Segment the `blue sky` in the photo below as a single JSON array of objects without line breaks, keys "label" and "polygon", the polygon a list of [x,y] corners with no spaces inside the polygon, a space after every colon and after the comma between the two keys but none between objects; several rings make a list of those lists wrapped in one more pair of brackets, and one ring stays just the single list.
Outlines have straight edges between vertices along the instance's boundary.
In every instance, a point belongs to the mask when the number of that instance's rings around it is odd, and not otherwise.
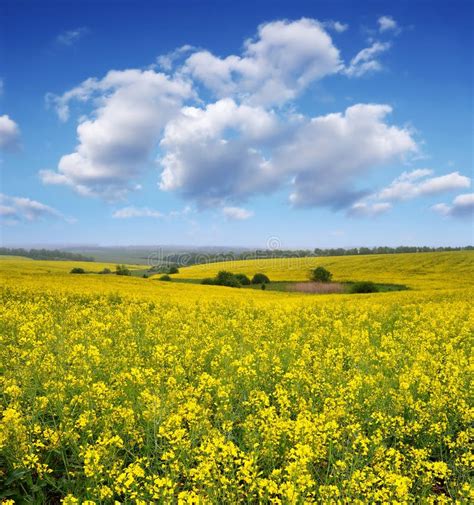
[{"label": "blue sky", "polygon": [[473,146],[472,1],[415,2],[273,1],[241,2],[211,1],[94,1],[30,2],[5,0],[1,5],[0,74],[0,118],[2,243],[7,245],[67,243],[113,245],[154,244],[264,246],[275,237],[282,248],[307,247],[397,245],[465,245],[473,242]]}]

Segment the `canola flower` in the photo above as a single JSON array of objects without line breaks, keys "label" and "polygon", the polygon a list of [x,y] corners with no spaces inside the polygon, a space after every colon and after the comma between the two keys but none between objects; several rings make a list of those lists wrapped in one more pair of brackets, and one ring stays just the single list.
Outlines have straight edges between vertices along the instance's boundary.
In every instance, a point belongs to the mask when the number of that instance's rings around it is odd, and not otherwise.
[{"label": "canola flower", "polygon": [[0,503],[126,504],[186,503],[472,503],[474,490],[470,482],[474,460],[471,447],[473,414],[471,397],[473,314],[470,302],[474,293],[466,276],[454,287],[432,290],[436,278],[418,279],[419,291],[358,295],[307,296],[157,282],[150,280],[97,276],[68,276],[66,266],[49,273],[42,262],[33,262],[23,274],[21,260],[3,268],[0,313]]}]

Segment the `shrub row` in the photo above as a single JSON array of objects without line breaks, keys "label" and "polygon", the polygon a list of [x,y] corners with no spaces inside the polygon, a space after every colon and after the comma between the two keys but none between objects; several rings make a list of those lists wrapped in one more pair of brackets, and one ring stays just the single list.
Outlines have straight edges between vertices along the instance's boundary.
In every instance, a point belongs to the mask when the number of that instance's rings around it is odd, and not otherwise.
[{"label": "shrub row", "polygon": [[230,272],[226,271],[220,271],[215,278],[207,278],[203,279],[201,283],[207,285],[213,285],[226,286],[230,287],[239,288],[242,286],[247,286],[253,284],[266,284],[270,282],[269,278],[263,273],[258,273],[253,276],[251,281],[248,276],[244,274],[234,274]]}]

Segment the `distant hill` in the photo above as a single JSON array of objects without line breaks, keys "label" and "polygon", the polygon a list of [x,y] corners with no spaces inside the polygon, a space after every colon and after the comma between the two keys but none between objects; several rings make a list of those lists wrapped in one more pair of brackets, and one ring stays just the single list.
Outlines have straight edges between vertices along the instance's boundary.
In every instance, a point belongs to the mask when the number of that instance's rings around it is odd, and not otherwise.
[{"label": "distant hill", "polygon": [[410,254],[404,253],[398,254],[320,257],[256,259],[203,264],[180,269],[179,273],[171,277],[179,279],[202,279],[216,276],[219,271],[223,270],[252,277],[257,271],[267,275],[271,281],[308,281],[310,271],[319,266],[325,267],[334,275],[333,280],[341,282],[348,281],[372,281],[382,283],[398,283],[414,288],[430,289],[461,288],[474,285],[474,251],[442,252]]},{"label": "distant hill", "polygon": [[48,260],[77,261],[93,262],[96,259],[78,253],[66,252],[61,250],[35,249],[11,248],[6,248],[2,247],[0,250],[0,256],[19,256],[36,260]]}]

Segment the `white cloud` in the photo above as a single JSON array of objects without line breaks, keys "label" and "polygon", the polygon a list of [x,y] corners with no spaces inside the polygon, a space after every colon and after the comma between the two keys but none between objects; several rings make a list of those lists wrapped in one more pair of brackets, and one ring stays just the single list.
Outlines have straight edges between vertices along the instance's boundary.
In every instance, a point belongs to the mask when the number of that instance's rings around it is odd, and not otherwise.
[{"label": "white cloud", "polygon": [[176,191],[205,205],[218,203],[225,199],[241,198],[258,190],[265,191],[273,175],[268,161],[262,153],[263,146],[277,134],[279,126],[277,120],[272,113],[266,112],[263,108],[237,104],[231,99],[223,99],[202,109],[191,107],[183,108],[181,115],[167,124],[161,146],[165,153],[160,161],[163,167],[160,186],[161,190]]},{"label": "white cloud", "polygon": [[254,212],[246,209],[245,208],[235,207],[225,207],[221,210],[226,218],[233,220],[245,220],[251,218],[254,214]]},{"label": "white cloud", "polygon": [[222,58],[218,57],[207,51],[200,51],[193,54],[186,60],[184,71],[202,83],[220,98],[232,96],[253,105],[278,105],[293,99],[312,82],[340,71],[343,65],[338,50],[333,44],[331,38],[324,29],[322,24],[312,19],[303,18],[297,21],[276,21],[259,25],[257,38],[246,41],[242,56],[232,55]]},{"label": "white cloud", "polygon": [[56,39],[57,43],[66,46],[71,46],[82,38],[88,31],[88,29],[84,27],[80,27],[75,29],[65,31],[59,34]]},{"label": "white cloud", "polygon": [[346,109],[345,114],[337,113],[317,117],[305,122],[297,131],[293,138],[276,153],[274,162],[280,172],[294,174],[294,190],[290,198],[292,203],[297,206],[307,206],[322,205],[336,208],[344,208],[360,198],[366,190],[362,191],[356,187],[356,182],[369,170],[412,153],[416,151],[416,144],[408,130],[387,124],[384,119],[392,110],[390,106],[377,104],[358,104]]},{"label": "white cloud", "polygon": [[392,109],[386,105],[359,104],[347,109],[344,114],[331,114],[307,120],[303,118],[287,118],[284,125],[272,114],[263,109],[238,104],[227,98],[201,109],[192,107],[183,109],[181,116],[167,125],[161,146],[166,153],[161,160],[163,169],[160,189],[178,191],[184,196],[195,200],[202,205],[221,205],[225,202],[244,200],[254,194],[269,192],[291,183],[292,190],[291,201],[295,206],[329,206],[335,208],[346,207],[361,197],[361,191],[354,187],[356,179],[368,170],[416,150],[416,145],[408,131],[386,124],[383,119]]},{"label": "white cloud", "polygon": [[341,33],[346,31],[349,27],[349,25],[338,21],[329,20],[331,21],[326,21],[322,24],[325,28],[336,31],[337,33]]},{"label": "white cloud", "polygon": [[96,100],[97,107],[91,116],[81,121],[77,128],[79,143],[73,153],[64,156],[60,159],[57,171],[45,170],[41,172],[42,180],[48,184],[62,184],[70,186],[84,196],[101,196],[110,200],[120,199],[133,188],[132,181],[137,178],[148,161],[153,150],[158,144],[162,129],[179,110],[184,99],[192,95],[191,85],[181,80],[173,80],[162,74],[152,70],[142,71],[136,70],[111,71],[101,80],[89,79],[80,86],[68,92],[57,100],[61,116],[67,114],[69,102],[75,98],[85,102],[98,93]]},{"label": "white cloud", "polygon": [[[381,68],[378,57],[390,44],[378,42],[360,51],[346,67],[326,29],[343,32],[348,26],[336,21],[321,22],[304,18],[296,21],[281,20],[260,25],[256,37],[246,41],[241,54],[218,57],[205,50],[197,50],[187,45],[157,59],[158,66],[173,73],[172,77],[155,71],[156,65],[147,70],[134,69],[110,72],[102,79],[91,78],[60,96],[47,95],[47,103],[55,108],[62,122],[69,118],[71,102],[93,109],[81,119],[77,128],[78,144],[74,151],[60,158],[57,170],[42,170],[41,176],[44,183],[67,185],[84,196],[99,196],[109,200],[120,199],[137,186],[137,180],[156,153],[162,169],[159,185],[161,190],[175,192],[201,206],[234,207],[254,195],[291,187],[290,202],[296,206],[328,206],[335,209],[347,208],[370,192],[368,188],[360,188],[361,179],[367,171],[415,152],[416,144],[408,129],[390,125],[385,118],[392,110],[387,104],[357,104],[342,112],[311,118],[293,112],[293,108],[274,108],[298,97],[313,82],[334,74],[356,77]],[[211,103],[196,95],[203,87],[215,95]],[[176,63],[189,51],[195,51],[181,64]]]},{"label": "white cloud", "polygon": [[427,176],[433,174],[433,170],[429,169],[416,169],[410,172],[404,172],[395,180],[402,181],[414,181]]},{"label": "white cloud", "polygon": [[443,203],[437,204],[431,207],[432,210],[442,215],[460,218],[474,218],[474,193],[470,193],[468,194],[462,194],[455,197],[451,205]]},{"label": "white cloud", "polygon": [[427,177],[434,172],[428,169],[420,169],[410,172],[404,172],[389,185],[375,195],[377,199],[394,201],[395,200],[405,200],[423,196],[427,196],[470,187],[471,183],[470,178],[462,175],[457,171],[442,176],[432,177]]},{"label": "white cloud", "polygon": [[397,22],[395,21],[393,17],[389,16],[380,16],[377,21],[379,26],[379,31],[382,32],[391,31],[395,31],[399,30]]},{"label": "white cloud", "polygon": [[20,130],[16,122],[11,119],[8,115],[2,115],[0,118],[0,150],[9,151],[14,151],[18,149],[20,145]]},{"label": "white cloud", "polygon": [[121,209],[116,210],[113,214],[114,218],[124,219],[140,217],[160,218],[164,217],[163,213],[146,207],[139,207],[129,206]]},{"label": "white cloud", "polygon": [[74,220],[65,216],[57,210],[40,202],[24,197],[18,197],[10,196],[0,193],[0,217],[8,224],[16,224],[22,221],[27,221],[32,222],[44,218],[50,217],[62,219],[72,223]]},{"label": "white cloud", "polygon": [[158,56],[156,60],[158,66],[165,71],[171,71],[175,62],[185,54],[195,50],[196,48],[193,46],[186,44],[164,55]]},{"label": "white cloud", "polygon": [[366,202],[355,202],[350,208],[348,212],[349,215],[357,217],[375,217],[382,214],[387,212],[392,208],[391,204],[387,202],[383,202],[371,204]]},{"label": "white cloud", "polygon": [[343,70],[349,77],[359,77],[367,73],[378,71],[382,70],[382,66],[377,58],[380,54],[387,51],[391,47],[391,43],[374,42],[370,47],[362,49],[351,61],[349,65]]},{"label": "white cloud", "polygon": [[100,91],[102,87],[100,81],[94,78],[89,78],[81,83],[80,85],[70,90],[59,96],[52,93],[47,93],[45,99],[47,107],[54,107],[55,110],[59,118],[62,122],[66,122],[69,118],[70,114],[70,109],[69,105],[73,100],[84,103],[91,99],[93,94]]}]

